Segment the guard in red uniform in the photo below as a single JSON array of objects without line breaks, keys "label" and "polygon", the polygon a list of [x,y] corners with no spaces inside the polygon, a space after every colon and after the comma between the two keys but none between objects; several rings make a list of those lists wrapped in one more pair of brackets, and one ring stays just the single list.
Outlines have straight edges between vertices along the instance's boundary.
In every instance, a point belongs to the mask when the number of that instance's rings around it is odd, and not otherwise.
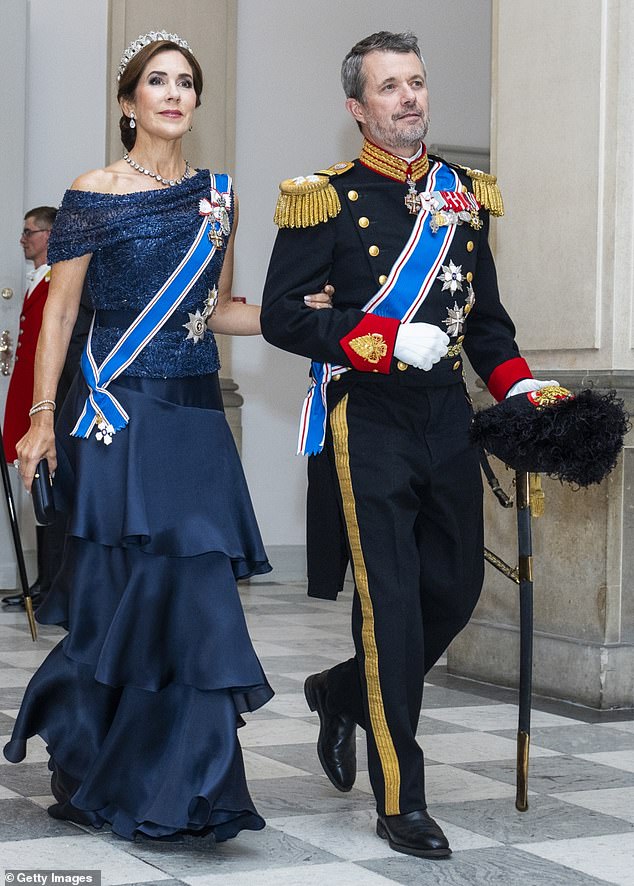
[{"label": "guard in red uniform", "polygon": [[[343,61],[342,76],[348,107],[365,139],[359,159],[282,183],[276,216],[279,229],[265,287],[261,319],[264,337],[278,347],[312,358],[312,385],[302,412],[299,449],[321,463],[310,479],[312,487],[334,480],[336,499],[322,491],[322,502],[338,501],[355,582],[352,623],[355,657],[305,681],[308,706],[320,715],[318,753],[326,774],[340,791],[351,790],[356,772],[354,725],[363,726],[367,736],[369,773],[378,811],[377,833],[397,851],[437,859],[451,854],[445,834],[426,810],[423,753],[416,739],[425,675],[468,621],[478,599],[484,574],[482,496],[478,451],[469,442],[471,407],[463,379],[463,350],[496,399],[540,387],[515,344],[513,324],[500,302],[495,268],[488,242],[489,215],[503,215],[502,201],[494,176],[446,163],[426,152],[428,105],[426,73],[415,35],[379,32],[358,43]],[[303,296],[328,282],[335,287],[332,311],[313,312],[303,305]],[[335,539],[332,583],[339,581],[342,563]]]},{"label": "guard in red uniform", "polygon": [[57,211],[54,207],[43,206],[33,209],[26,214],[20,242],[26,259],[33,262],[33,269],[28,272],[28,286],[21,313],[14,368],[10,381],[6,404],[3,432],[6,459],[9,464],[17,458],[16,444],[30,427],[29,410],[32,404],[35,353],[49,286],[50,268],[46,261],[49,234]]},{"label": "guard in red uniform", "polygon": [[[57,211],[54,207],[42,206],[33,209],[26,213],[20,242],[26,259],[33,262],[33,268],[27,273],[28,285],[21,312],[14,367],[9,386],[6,403],[3,432],[6,461],[10,464],[17,458],[16,444],[28,431],[30,424],[29,411],[33,402],[34,363],[36,348],[49,286],[50,268],[46,261],[49,236]],[[41,600],[46,543],[45,539],[46,531],[45,527],[37,527],[38,577],[32,589],[33,600],[36,604]],[[21,605],[23,596],[16,594],[2,599],[4,605]]]}]

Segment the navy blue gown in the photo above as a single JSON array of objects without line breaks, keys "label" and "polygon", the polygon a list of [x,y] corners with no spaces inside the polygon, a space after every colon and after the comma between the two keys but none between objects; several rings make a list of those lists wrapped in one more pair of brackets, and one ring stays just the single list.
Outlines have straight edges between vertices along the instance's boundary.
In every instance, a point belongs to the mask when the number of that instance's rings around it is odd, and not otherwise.
[{"label": "navy blue gown", "polygon": [[[68,514],[69,528],[63,565],[37,616],[39,623],[62,625],[68,632],[30,681],[5,755],[12,763],[24,760],[27,739],[38,733],[48,746],[55,804],[50,813],[99,827],[108,822],[115,833],[132,840],[138,834],[161,838],[181,832],[213,833],[219,841],[265,825],[248,794],[237,730],[243,712],[257,709],[273,695],[251,644],[235,580],[270,570],[254,516],[239,458],[223,411],[218,380],[219,354],[211,331],[196,342],[183,327],[191,311],[202,310],[209,289],[217,284],[224,257],[220,248],[169,323],[109,388],[130,415],[128,426],[114,435],[111,445],[70,435],[89,392],[79,373],[56,423],[58,466],[55,482],[56,503]],[[174,188],[122,195],[67,191],[50,240],[49,261],[56,262],[92,252],[87,281],[97,314],[91,347],[98,364],[183,257],[200,226],[199,200],[210,195],[210,173],[202,171]]]}]

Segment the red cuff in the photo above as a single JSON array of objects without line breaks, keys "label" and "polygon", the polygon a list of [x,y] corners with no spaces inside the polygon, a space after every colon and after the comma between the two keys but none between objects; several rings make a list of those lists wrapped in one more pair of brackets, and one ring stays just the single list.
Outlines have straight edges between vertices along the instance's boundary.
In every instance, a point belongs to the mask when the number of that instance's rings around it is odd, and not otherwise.
[{"label": "red cuff", "polygon": [[376,371],[385,374],[390,372],[392,356],[400,323],[398,319],[381,317],[373,314],[367,313],[357,325],[345,336],[340,340],[340,344],[345,353],[352,368],[359,371],[370,372]]},{"label": "red cuff", "polygon": [[515,383],[524,379],[532,378],[532,373],[528,365],[524,359],[520,357],[516,357],[506,361],[495,368],[491,374],[487,382],[487,386],[490,392],[498,402],[503,400],[510,389]]}]

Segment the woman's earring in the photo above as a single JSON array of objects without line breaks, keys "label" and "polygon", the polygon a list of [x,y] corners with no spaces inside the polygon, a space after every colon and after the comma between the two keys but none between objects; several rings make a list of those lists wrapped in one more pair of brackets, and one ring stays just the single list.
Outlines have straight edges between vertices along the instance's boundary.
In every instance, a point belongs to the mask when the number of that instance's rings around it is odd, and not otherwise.
[{"label": "woman's earring", "polygon": [[193,125],[190,126],[188,131],[191,132],[193,129]]},{"label": "woman's earring", "polygon": [[131,129],[135,129],[136,128],[135,115],[134,111],[131,111],[130,116],[129,128]]}]

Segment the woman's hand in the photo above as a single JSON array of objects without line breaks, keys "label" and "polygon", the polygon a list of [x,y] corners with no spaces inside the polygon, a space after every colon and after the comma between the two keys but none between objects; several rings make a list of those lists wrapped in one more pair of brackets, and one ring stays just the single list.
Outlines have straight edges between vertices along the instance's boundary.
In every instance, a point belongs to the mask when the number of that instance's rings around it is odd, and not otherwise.
[{"label": "woman's hand", "polygon": [[47,459],[51,476],[55,472],[57,465],[55,442],[53,426],[53,413],[47,411],[33,416],[30,428],[26,435],[18,442],[16,448],[18,455],[18,470],[26,491],[30,492],[33,479],[38,462],[43,458]]},{"label": "woman's hand", "polygon": [[333,286],[330,284],[326,284],[321,292],[304,296],[304,301],[307,306],[316,310],[333,307],[333,296],[335,291]]}]

